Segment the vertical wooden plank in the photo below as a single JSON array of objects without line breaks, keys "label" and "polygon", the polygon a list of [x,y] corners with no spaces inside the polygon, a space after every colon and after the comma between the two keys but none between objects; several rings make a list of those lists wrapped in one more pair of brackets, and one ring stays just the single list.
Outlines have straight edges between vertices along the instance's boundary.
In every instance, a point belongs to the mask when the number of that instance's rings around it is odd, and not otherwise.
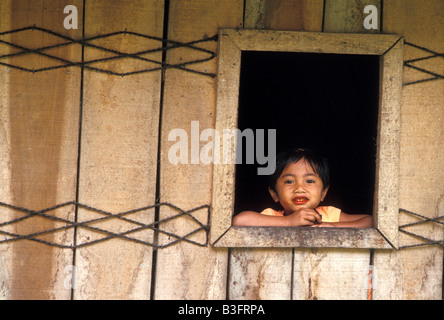
[{"label": "vertical wooden plank", "polygon": [[330,300],[328,299],[362,300],[367,299],[368,280],[370,259],[368,250],[357,249],[353,250],[343,249],[295,249],[294,260],[294,271],[293,298],[300,300],[313,299]]},{"label": "vertical wooden plank", "polygon": [[264,29],[264,20],[266,0],[246,0],[244,10],[244,28],[251,29]]},{"label": "vertical wooden plank", "polygon": [[[169,162],[168,155],[169,148],[176,142],[167,141],[170,130],[181,129],[187,131],[189,148],[192,138],[199,139],[200,132],[208,128],[214,128],[216,89],[216,80],[205,76],[168,68],[166,72],[162,124],[162,141],[160,191],[160,200],[171,203],[185,210],[211,203],[211,181],[212,169],[211,164],[194,164],[190,163],[191,149],[189,149],[188,164],[173,164]],[[200,247],[190,243],[180,242],[157,251],[155,299],[224,299],[226,295],[227,250],[208,247]],[[240,27],[242,23],[243,9],[243,0],[210,1],[196,0],[189,1],[171,0],[169,8],[168,39],[184,42],[207,38],[217,34],[219,27]],[[191,219],[184,217],[160,224],[160,229],[182,236],[195,229],[196,225]],[[176,63],[209,57],[208,55],[186,48],[170,50],[167,57],[167,63]],[[189,66],[203,72],[216,73],[216,58],[206,62]],[[192,212],[192,215],[204,224],[208,222],[207,209]],[[160,220],[176,215],[177,211],[163,207],[160,211]],[[215,52],[217,49],[217,42],[212,41],[197,45]],[[202,231],[188,238],[205,244],[205,232]],[[160,233],[159,244],[165,245],[176,239]],[[199,128],[196,136],[191,137],[191,121],[198,121]]]},{"label": "vertical wooden plank", "polygon": [[[9,103],[9,73],[7,68],[3,66],[0,69],[0,100],[0,187],[0,200],[7,203],[12,203],[12,196],[10,190],[11,175],[9,146],[10,136],[10,131],[9,108],[7,107]],[[11,273],[13,269],[13,263],[12,259],[13,255],[13,245],[0,245],[0,300],[7,300],[10,296],[10,289]],[[0,32],[10,30],[11,26],[11,1],[4,1],[0,3]],[[0,222],[9,221],[14,218],[14,212],[0,207]],[[12,50],[2,45],[1,47],[0,54],[8,54]]]},{"label": "vertical wooden plank", "polygon": [[[380,0],[326,0],[325,5],[324,30],[326,32],[342,32],[365,33],[379,33],[381,21],[380,16],[381,9],[380,4]],[[364,19],[371,13],[364,13],[364,8],[369,5],[373,5],[377,9],[378,13],[377,29],[366,29],[364,26]]]},{"label": "vertical wooden plank", "polygon": [[294,268],[294,285],[293,298],[297,300],[315,300],[319,299],[328,300],[362,300],[367,298],[369,263],[368,254],[364,250],[350,249],[311,249],[307,250],[299,250],[295,253]]},{"label": "vertical wooden plank", "polygon": [[[245,299],[292,299],[292,281],[293,249],[231,249],[229,284],[229,298],[234,300]],[[262,26],[266,29],[276,29],[322,31],[323,1],[251,1],[247,1],[245,11],[245,26]],[[260,16],[248,13],[257,11],[262,5],[265,8]],[[298,255],[306,250],[296,250],[295,254]],[[298,285],[306,285],[295,282]]]},{"label": "vertical wooden plank", "polygon": [[[0,132],[1,176],[1,201],[33,210],[41,210],[74,199],[76,190],[77,149],[80,82],[80,72],[79,68],[57,69],[33,73],[2,66],[0,70],[2,80],[0,113],[2,122]],[[21,240],[16,242],[0,244],[0,294],[3,298],[14,299],[70,299],[71,291],[65,281],[68,276],[63,270],[72,264],[72,251],[32,241]],[[79,21],[80,29],[65,30],[62,22],[66,16],[63,12],[65,4],[55,1],[2,1],[0,8],[0,31],[4,32],[33,25],[44,28],[75,38],[81,36],[81,18]],[[25,47],[34,49],[67,41],[37,30],[29,30],[2,36],[2,40],[11,42]],[[47,230],[61,225],[51,220],[38,217],[34,217],[16,224],[5,227],[6,231],[23,235],[35,232]],[[1,61],[10,64],[32,69],[55,66],[61,63],[35,54],[28,54]],[[64,59],[79,61],[81,56],[80,46],[71,45],[56,49],[48,50],[47,54],[54,54]],[[44,240],[70,246],[73,242],[73,229],[37,237]],[[74,208],[71,206],[49,212],[47,214],[74,221]],[[23,216],[21,212],[8,210],[2,206],[0,210],[0,223]],[[82,1],[72,0],[71,4],[76,6],[80,17],[82,16]],[[19,51],[2,44],[1,55]]]},{"label": "vertical wooden plank", "polygon": [[276,30],[309,31],[320,31],[322,28],[322,14],[319,14],[319,9],[323,7],[323,0],[301,0],[297,1],[287,0],[246,0],[245,13],[245,28]]},{"label": "vertical wooden plank", "polygon": [[292,278],[292,249],[231,249],[230,264],[229,287],[229,299],[234,300],[288,300],[291,298]]},{"label": "vertical wooden plank", "polygon": [[[80,163],[79,202],[114,214],[155,204],[155,197],[161,72],[142,73],[123,77],[86,70],[84,74],[84,95]],[[150,286],[152,255],[152,247],[117,238],[79,248],[76,253],[76,287],[74,299],[148,299],[150,295]],[[120,31],[128,31],[161,38],[163,30],[163,1],[140,0],[131,2],[87,1],[85,9],[85,38]],[[122,34],[97,40],[93,44],[126,53],[132,53],[161,47],[161,42],[129,34]],[[97,63],[91,66],[122,73],[159,66],[132,58]],[[138,226],[118,219],[113,219],[92,225],[116,233],[125,232]],[[78,228],[76,243],[81,244],[107,236],[84,228]],[[154,221],[154,209],[139,211],[126,217],[145,224]],[[109,53],[94,49],[85,48],[85,61],[107,57]],[[81,208],[78,213],[79,222],[104,216],[93,211]],[[149,229],[139,233],[127,235],[144,241],[152,242],[153,232]],[[161,62],[161,51],[145,56]]]},{"label": "vertical wooden plank", "polygon": [[[437,80],[403,86],[401,112],[400,207],[431,218],[443,215],[443,206],[444,174],[442,170],[444,159],[443,147],[444,141],[444,94],[444,81]],[[442,299],[443,249],[437,246],[420,246],[389,252],[375,251],[374,261],[375,267],[378,272],[378,285],[373,296],[377,299]],[[384,1],[383,16],[383,32],[402,34],[407,44],[404,48],[404,61],[430,56],[431,54],[409,45],[409,43],[437,52],[442,52],[444,48],[443,16],[444,3],[438,0],[424,1],[409,0],[405,1]],[[428,223],[406,228],[406,230],[430,239],[442,239],[443,233],[442,226]],[[437,73],[443,74],[442,58],[433,58],[411,63],[415,66]],[[404,66],[404,83],[419,81],[432,76]],[[400,233],[399,238],[400,247],[424,243],[414,237]],[[422,220],[401,212],[399,218],[399,226]]]}]

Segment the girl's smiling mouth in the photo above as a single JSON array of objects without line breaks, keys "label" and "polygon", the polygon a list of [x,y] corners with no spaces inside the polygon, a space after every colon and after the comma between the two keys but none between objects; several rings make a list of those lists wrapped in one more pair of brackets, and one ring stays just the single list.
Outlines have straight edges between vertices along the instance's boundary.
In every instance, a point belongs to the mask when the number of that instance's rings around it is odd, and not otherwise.
[{"label": "girl's smiling mouth", "polygon": [[306,197],[302,196],[297,196],[292,199],[292,202],[297,205],[302,205],[308,202],[310,200]]}]

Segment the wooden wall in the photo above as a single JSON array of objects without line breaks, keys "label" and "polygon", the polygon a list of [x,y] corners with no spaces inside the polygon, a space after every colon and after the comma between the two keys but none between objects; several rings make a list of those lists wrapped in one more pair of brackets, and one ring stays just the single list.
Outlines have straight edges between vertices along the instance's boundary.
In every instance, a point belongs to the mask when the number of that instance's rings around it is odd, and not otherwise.
[{"label": "wooden wall", "polygon": [[[212,167],[208,165],[173,165],[168,161],[169,131],[179,127],[191,134],[191,121],[198,120],[201,130],[215,126],[216,79],[174,68],[152,72],[120,76],[73,66],[32,73],[0,64],[0,202],[38,211],[73,200],[106,212],[100,212],[70,204],[47,213],[75,223],[140,208],[159,202],[167,202],[185,210],[211,204]],[[13,234],[28,234],[67,225],[59,221],[35,217],[0,227],[0,298],[13,299],[368,299],[368,269],[374,271],[372,299],[442,299],[443,247],[436,245],[411,247],[395,251],[332,249],[218,249],[185,241],[167,246],[174,236],[146,229],[130,235],[140,240],[165,246],[158,249],[136,242],[117,238],[72,249],[53,246],[30,240],[6,241]],[[63,26],[65,3],[56,0],[46,1],[7,0],[0,3],[0,39],[34,49],[58,43],[55,36],[36,30],[7,34],[1,33],[34,25],[77,39],[126,30],[132,32],[183,42],[213,37],[221,27],[334,32],[376,32],[402,34],[407,42],[442,53],[444,40],[442,11],[444,7],[442,0],[298,0],[169,0],[86,1],[70,0],[79,10],[79,28],[67,30]],[[402,88],[400,207],[431,218],[444,214],[444,118],[443,80],[417,82]],[[38,239],[74,247],[110,235],[79,226],[41,235]],[[161,42],[129,34],[120,34],[91,42],[127,54],[161,46]],[[77,62],[109,57],[111,53],[78,44],[51,49],[51,54]],[[202,53],[188,48],[176,48],[166,52],[156,51],[142,57],[171,64],[202,58]],[[0,59],[0,62],[31,69],[56,66],[61,62],[33,53]],[[123,73],[159,65],[129,58],[105,61],[90,66]],[[174,216],[178,211],[167,206],[139,211],[127,217],[144,224]],[[192,219],[182,218],[161,223],[161,229],[183,237],[194,228]],[[405,229],[430,239],[443,239],[443,225],[427,223]],[[95,223],[95,227],[119,234],[134,227],[134,223],[113,219]],[[378,7],[379,30],[363,29],[364,8],[368,3]],[[413,62],[417,67],[442,74],[442,56]],[[0,205],[0,224],[25,215],[22,211]],[[405,66],[404,83],[413,82],[432,76]],[[216,73],[217,58],[189,67],[204,73]],[[420,58],[431,54],[407,44],[404,60]],[[400,247],[424,242],[400,232]],[[400,226],[421,220],[401,211],[399,219]],[[208,223],[207,209],[203,208],[191,214],[204,224]],[[206,232],[200,231],[186,239],[205,244]],[[0,56],[20,50],[0,42]],[[217,41],[208,41],[196,46],[217,52]]]}]

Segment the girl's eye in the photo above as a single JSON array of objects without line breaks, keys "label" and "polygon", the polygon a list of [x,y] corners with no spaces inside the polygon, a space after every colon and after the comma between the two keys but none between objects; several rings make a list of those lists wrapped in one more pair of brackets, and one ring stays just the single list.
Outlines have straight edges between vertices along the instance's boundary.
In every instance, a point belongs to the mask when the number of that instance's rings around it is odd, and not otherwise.
[{"label": "girl's eye", "polygon": [[306,182],[310,184],[313,183],[315,183],[315,180],[311,179],[308,179]]},{"label": "girl's eye", "polygon": [[291,180],[286,180],[285,179],[284,184],[291,184],[294,182]]}]

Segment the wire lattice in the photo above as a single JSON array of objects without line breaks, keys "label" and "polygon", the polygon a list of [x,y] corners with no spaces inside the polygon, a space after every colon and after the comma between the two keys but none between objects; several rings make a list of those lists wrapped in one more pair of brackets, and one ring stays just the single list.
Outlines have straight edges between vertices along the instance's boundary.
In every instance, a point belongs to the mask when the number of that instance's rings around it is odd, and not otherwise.
[{"label": "wire lattice", "polygon": [[[213,51],[201,48],[195,45],[206,42],[217,41],[217,35],[202,39],[189,42],[180,42],[146,35],[125,30],[81,39],[75,39],[64,35],[35,25],[0,33],[0,44],[5,45],[8,50],[6,54],[0,54],[0,65],[32,73],[43,72],[63,68],[76,67],[116,76],[128,76],[136,74],[158,71],[172,68],[214,78],[217,74],[192,69],[188,66],[215,59],[216,55]],[[0,207],[16,210],[25,215],[0,223],[0,233],[3,237],[0,244],[21,240],[30,240],[61,248],[75,249],[116,238],[135,242],[140,244],[157,248],[165,248],[178,242],[183,241],[200,246],[208,246],[210,206],[204,205],[185,211],[169,203],[161,203],[115,214],[74,201],[70,201],[38,211],[0,202]],[[158,43],[157,47],[129,53],[95,44],[96,40],[104,39],[108,40],[120,36],[132,36],[136,38]],[[104,234],[104,237],[71,245],[44,240],[38,237],[61,231],[65,231],[72,228],[85,228],[95,233]],[[428,54],[427,56],[404,61],[404,67],[411,68],[426,74],[427,78],[415,81],[404,83],[404,86],[435,80],[443,79],[444,75],[413,65],[419,61],[443,58],[443,54],[414,44],[406,41],[405,45],[418,49]],[[425,223],[433,223],[444,225],[443,216],[435,218],[429,218],[401,208],[400,212],[406,213],[422,219],[422,221],[399,226],[399,231],[423,241],[423,243],[401,246],[400,249],[432,245],[444,246],[444,240],[433,240],[404,229],[412,226]],[[3,229],[34,217],[38,217],[64,223],[65,225],[27,234],[20,234]],[[52,49],[72,46],[81,45],[82,49],[89,48],[106,53],[106,57],[88,60],[72,61],[55,54]],[[30,31],[35,32],[58,39],[55,44],[41,46],[36,48],[32,48],[5,40],[11,35],[15,35]],[[197,59],[174,64],[146,57],[150,54],[169,50],[183,48],[204,55]],[[131,219],[125,216],[164,206],[166,206],[178,212],[177,214],[167,218],[147,224]],[[76,211],[82,209],[98,213],[101,217],[80,222],[54,216],[49,212],[62,208],[74,206]],[[196,228],[184,236],[177,235],[159,228],[164,222],[186,217],[197,224]],[[151,67],[123,72],[119,72],[110,68],[99,67],[102,62],[114,61],[120,59],[131,59],[147,63]],[[50,66],[36,66],[32,68],[9,62],[15,58],[28,55],[37,55],[58,63]],[[156,233],[164,234],[173,240],[165,244],[159,244],[155,241],[151,242],[141,240],[130,235],[143,230],[151,230]],[[102,222],[111,219],[118,219],[135,226],[123,232],[113,232],[102,227],[92,226],[98,222]],[[207,223],[202,223],[191,214],[200,209],[207,209]],[[196,242],[188,238],[200,231],[205,231],[205,242]]]},{"label": "wire lattice", "polygon": [[429,49],[417,45],[406,41],[404,45],[418,49],[425,53],[430,54],[424,57],[417,58],[404,61],[404,66],[421,72],[428,77],[426,78],[415,81],[408,82],[403,84],[405,86],[424,82],[442,79],[444,78],[444,76],[435,72],[419,67],[414,65],[415,62],[438,58],[444,58],[444,53],[438,53]]},{"label": "wire lattice", "polygon": [[444,248],[444,239],[433,240],[422,235],[413,233],[413,232],[405,230],[406,228],[423,224],[428,223],[433,223],[444,226],[444,221],[439,221],[444,218],[444,216],[440,216],[433,218],[429,218],[414,212],[403,209],[399,209],[400,213],[404,213],[422,219],[421,221],[406,224],[399,226],[399,231],[410,236],[422,241],[422,243],[414,244],[410,245],[400,246],[399,250],[400,249],[419,247],[431,245],[438,245]]},{"label": "wire lattice", "polygon": [[[0,223],[0,233],[4,237],[0,240],[0,244],[21,240],[30,240],[61,248],[65,248],[74,249],[91,245],[111,239],[117,238],[123,240],[132,241],[140,244],[157,248],[165,248],[182,241],[203,247],[208,246],[208,242],[210,227],[209,223],[210,219],[210,205],[204,205],[185,211],[169,203],[161,203],[119,213],[113,214],[109,212],[72,201],[37,211],[0,202],[0,207],[4,207],[24,213],[26,215]],[[444,239],[431,239],[404,229],[426,223],[435,223],[440,225],[444,225],[444,216],[440,216],[435,218],[431,218],[403,209],[399,209],[399,212],[411,215],[423,220],[406,224],[399,226],[399,231],[422,241],[416,244],[400,246],[399,249],[403,249],[433,245],[438,245],[444,248]],[[96,233],[104,234],[104,237],[71,245],[44,240],[38,237],[42,235],[52,234],[61,231],[67,230],[72,228],[84,228]],[[3,230],[1,228],[13,225],[33,217],[37,217],[65,223],[65,225],[23,235]],[[164,219],[147,224],[125,217],[125,216],[164,206],[166,206],[179,212],[177,214]],[[101,217],[79,222],[54,216],[49,214],[52,211],[69,206],[88,210],[102,215]],[[160,225],[166,222],[186,216],[198,225],[195,229],[183,236],[178,235],[161,229]],[[166,244],[159,244],[155,242],[144,241],[131,236],[131,234],[147,229],[163,234],[174,239]],[[134,227],[126,231],[118,233],[113,232],[106,229],[93,226],[96,222],[102,222],[113,219],[117,219],[134,224]],[[202,209],[206,209],[207,221],[205,224],[201,222],[191,214]],[[205,242],[198,242],[187,238],[201,231],[205,231]]]},{"label": "wire lattice", "polygon": [[[206,42],[217,41],[217,35],[199,40],[188,42],[180,42],[151,36],[125,30],[81,39],[75,39],[44,28],[32,26],[0,33],[0,44],[4,44],[10,50],[18,50],[15,52],[0,55],[0,64],[12,68],[33,73],[71,67],[73,66],[117,76],[126,76],[173,68],[214,78],[216,74],[192,69],[188,66],[215,59],[216,53],[212,51],[202,48],[196,46],[197,44]],[[158,43],[157,47],[130,53],[128,53],[95,44],[93,42],[100,39],[110,39],[121,35],[132,36],[136,38]],[[55,37],[57,43],[36,48],[31,48],[5,40],[6,36],[19,34],[30,30],[39,33],[41,38],[43,35]],[[62,56],[55,54],[52,49],[71,46],[73,45],[80,45],[84,48],[92,48],[107,56],[97,59],[77,61],[71,61]],[[201,58],[174,64],[167,63],[160,60],[145,57],[149,54],[175,49],[184,48],[205,55]],[[121,72],[96,66],[103,62],[117,60],[119,59],[131,59],[144,62],[150,66],[143,69]],[[33,68],[26,67],[22,65],[1,61],[8,59],[31,54],[35,54],[60,64],[43,67],[37,66]],[[33,35],[37,38],[38,34]],[[151,67],[154,63],[155,67]]]},{"label": "wire lattice", "polygon": [[[1,202],[0,206],[23,213],[25,215],[0,223],[0,233],[3,239],[0,238],[0,244],[21,240],[30,240],[61,248],[66,248],[73,249],[87,246],[115,238],[135,242],[140,244],[157,248],[164,248],[172,245],[178,242],[183,241],[200,246],[208,246],[209,220],[210,208],[207,204],[185,211],[171,204],[166,202],[114,214],[106,211],[73,201],[71,201],[37,211]],[[106,235],[100,238],[71,245],[46,240],[39,238],[39,236],[51,234],[61,231],[65,231],[74,228],[84,228],[96,234]],[[26,234],[20,234],[2,229],[9,226],[13,226],[22,221],[34,218],[39,217],[44,219],[63,223],[64,225]],[[50,212],[62,208],[70,206],[74,206],[76,210],[80,208],[98,213],[100,217],[79,222],[51,215]],[[142,213],[147,210],[165,206],[179,212],[169,217],[147,224],[125,216],[133,214]],[[160,226],[169,221],[181,218],[187,218],[197,225],[195,229],[183,236],[180,236],[161,229]],[[151,242],[141,240],[130,235],[144,230],[151,230],[165,235],[173,240],[165,244],[160,244],[155,241]],[[98,223],[111,220],[116,219],[133,225],[133,227],[123,232],[116,233],[102,227],[93,226]],[[191,214],[202,209],[206,209],[207,220],[205,224],[201,222]],[[190,241],[189,237],[201,231],[205,231],[205,242]]]}]

